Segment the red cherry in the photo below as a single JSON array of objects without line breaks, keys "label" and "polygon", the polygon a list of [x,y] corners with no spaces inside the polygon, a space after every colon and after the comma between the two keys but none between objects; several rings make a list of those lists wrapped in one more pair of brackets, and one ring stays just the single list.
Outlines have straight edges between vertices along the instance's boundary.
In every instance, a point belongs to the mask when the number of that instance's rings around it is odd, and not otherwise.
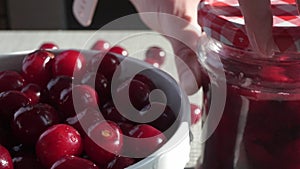
[{"label": "red cherry", "polygon": [[76,113],[81,111],[88,107],[94,108],[98,108],[99,99],[98,96],[97,92],[91,87],[87,85],[76,85],[71,89],[73,90],[69,90],[64,94],[66,95],[61,95],[62,99],[62,103],[59,105],[59,109],[63,114],[63,118],[73,117]]},{"label": "red cherry", "polygon": [[5,70],[7,71],[4,71],[0,72],[0,93],[4,91],[13,90],[21,90],[21,89],[25,84],[25,80],[21,74],[15,71]]},{"label": "red cherry", "polygon": [[[178,125],[173,125],[176,124],[177,124],[176,119],[177,117],[175,113],[169,106],[162,103],[154,102],[155,103],[151,103],[152,109],[153,110],[148,113],[155,113],[159,114],[154,116],[158,116],[157,118],[150,122],[149,123],[149,124],[157,129],[162,132],[164,132],[170,128],[174,129],[176,130]],[[170,130],[170,131],[163,134],[166,134],[164,135],[169,137],[169,133],[171,137],[172,134],[173,136],[173,131]],[[163,109],[163,113],[158,111],[162,109]],[[147,109],[149,108],[151,107],[147,107]]]},{"label": "red cherry", "polygon": [[124,48],[120,46],[117,45],[112,47],[109,49],[109,53],[110,52],[122,55],[123,56],[128,56],[128,51]]},{"label": "red cherry", "polygon": [[12,159],[7,149],[1,145],[0,146],[0,168],[3,169],[13,169],[13,164]]},{"label": "red cherry", "polygon": [[90,161],[86,159],[74,156],[66,156],[57,161],[52,165],[51,169],[98,169],[97,165]]},{"label": "red cherry", "polygon": [[92,50],[107,51],[109,50],[110,46],[110,45],[107,41],[101,40],[97,40],[93,45],[91,48]]},{"label": "red cherry", "polygon": [[119,59],[113,54],[111,53],[107,53],[107,54],[103,56],[104,55],[100,53],[93,56],[89,63],[90,71],[92,72],[96,72],[104,75],[108,80],[110,82],[114,73],[118,67],[120,63]]},{"label": "red cherry", "polygon": [[72,83],[72,78],[68,76],[58,76],[54,78],[53,78],[48,82],[47,87],[47,94],[49,98],[50,101],[49,102],[56,107],[58,107],[61,103],[62,105],[63,100],[62,96],[66,94],[70,89],[71,91]]},{"label": "red cherry", "polygon": [[45,42],[41,44],[39,48],[40,49],[53,49],[51,50],[55,49],[59,49],[58,45],[54,44],[56,43],[50,42]]},{"label": "red cherry", "polygon": [[71,77],[84,75],[83,74],[85,73],[86,65],[86,60],[84,55],[78,51],[74,50],[66,50],[62,52],[55,57],[52,67],[52,72],[54,76],[58,76],[63,75]]},{"label": "red cherry", "polygon": [[14,155],[13,160],[14,169],[44,169],[44,168],[40,163],[34,154],[30,152],[23,152],[16,155]]},{"label": "red cherry", "polygon": [[123,138],[122,133],[120,129],[117,124],[111,121],[103,121],[90,128],[89,132],[88,133],[88,137],[85,137],[84,142],[85,149],[86,153],[93,161],[102,166],[107,165],[110,161],[114,159],[115,156],[119,154],[122,148],[123,144]]},{"label": "red cherry", "polygon": [[130,132],[129,131],[130,136],[134,138],[139,138],[136,140],[126,140],[124,148],[127,148],[124,150],[126,154],[130,152],[130,157],[136,157],[140,158],[142,157],[146,157],[153,153],[161,147],[167,140],[167,139],[164,134],[157,129],[151,126],[152,125],[143,124],[142,124],[134,126]]},{"label": "red cherry", "polygon": [[82,136],[86,135],[86,133],[90,127],[99,122],[103,120],[104,120],[104,118],[101,113],[100,111],[90,107],[87,107],[87,108],[76,114],[75,116],[67,118],[66,120],[66,124],[68,124],[72,126],[79,131],[79,132]]},{"label": "red cherry", "polygon": [[106,166],[106,169],[123,169],[130,166],[131,165],[135,163],[135,159],[128,157],[119,156],[117,157]]},{"label": "red cherry", "polygon": [[[119,85],[119,87],[115,90],[117,90],[116,97],[127,99],[129,95],[129,97],[131,104],[138,110],[140,110],[149,104],[149,100],[150,90],[148,86],[142,82],[134,79],[132,81],[128,80]],[[124,105],[124,107],[127,107],[129,105]]]},{"label": "red cherry", "polygon": [[52,62],[50,61],[56,56],[52,53],[44,50],[38,50],[25,56],[23,60],[22,67],[22,71],[27,82],[31,83],[35,83],[41,86],[45,86],[51,78],[52,76],[51,67]]},{"label": "red cherry", "polygon": [[144,60],[152,60],[153,63],[157,63],[158,66],[159,64],[159,66],[163,64],[165,60],[166,54],[166,52],[161,48],[157,46],[152,46],[148,48],[145,55],[146,55],[146,59]]},{"label": "red cherry", "polygon": [[12,90],[10,91],[0,93],[0,118],[3,124],[8,124],[9,126],[9,123],[13,117],[14,113],[20,108],[31,104],[31,102],[29,98],[23,93],[19,91]]},{"label": "red cherry", "polygon": [[39,85],[32,83],[30,83],[28,84],[22,88],[21,92],[22,92],[30,99],[32,104],[36,104],[40,101],[41,93],[41,89]]},{"label": "red cherry", "polygon": [[67,155],[80,155],[83,149],[81,137],[77,130],[70,126],[65,124],[57,124],[47,129],[39,138],[36,145],[36,153],[38,158],[41,162],[46,168],[50,168],[56,161]]},{"label": "red cherry", "polygon": [[155,59],[151,58],[145,58],[144,61],[149,64],[157,68],[160,68],[161,66]]},{"label": "red cherry", "polygon": [[136,80],[137,80],[147,85],[150,91],[151,91],[157,88],[153,82],[153,81],[149,79],[146,75],[140,74],[136,74],[138,75],[135,75],[133,79]]},{"label": "red cherry", "polygon": [[14,134],[23,144],[30,145],[35,145],[36,142],[41,134],[49,127],[55,124],[58,124],[60,120],[58,114],[55,109],[51,106],[47,104],[40,103],[35,105],[20,108],[14,115],[14,117],[11,124],[12,130]]},{"label": "red cherry", "polygon": [[88,72],[84,75],[84,76],[81,81],[82,84],[85,84],[90,86],[96,89],[97,92],[99,97],[100,103],[104,103],[109,100],[111,96],[110,95],[110,85],[106,77],[100,73]]},{"label": "red cherry", "polygon": [[190,104],[191,108],[191,121],[192,125],[196,124],[200,120],[202,115],[202,111],[198,105],[192,103]]},{"label": "red cherry", "polygon": [[121,114],[120,113],[116,108],[114,104],[112,102],[108,102],[104,104],[101,109],[103,116],[106,120],[108,120],[113,121],[117,123],[122,122],[130,123],[130,121]]}]

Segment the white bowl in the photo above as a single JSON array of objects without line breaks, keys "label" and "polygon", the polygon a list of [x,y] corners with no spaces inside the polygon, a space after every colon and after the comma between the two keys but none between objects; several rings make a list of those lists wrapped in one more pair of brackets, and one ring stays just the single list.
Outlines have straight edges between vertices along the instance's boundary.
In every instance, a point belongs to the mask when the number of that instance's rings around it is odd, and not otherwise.
[{"label": "white bowl", "polygon": [[[158,150],[151,155],[136,163],[126,168],[127,169],[183,169],[186,165],[189,160],[190,146],[190,105],[187,97],[177,83],[171,76],[164,72],[142,61],[132,58],[128,58],[131,63],[147,68],[150,71],[145,71],[147,75],[153,82],[156,86],[164,91],[166,96],[168,100],[168,104],[173,111],[179,113],[176,114],[178,123],[175,127],[176,127],[175,131],[167,142]],[[24,56],[33,51],[26,51],[22,52],[18,52],[4,55],[0,55],[0,71],[7,70],[20,70],[22,62]],[[96,54],[97,51],[86,50],[81,52],[86,55],[91,55]],[[52,51],[55,52],[60,52],[58,51]]]}]

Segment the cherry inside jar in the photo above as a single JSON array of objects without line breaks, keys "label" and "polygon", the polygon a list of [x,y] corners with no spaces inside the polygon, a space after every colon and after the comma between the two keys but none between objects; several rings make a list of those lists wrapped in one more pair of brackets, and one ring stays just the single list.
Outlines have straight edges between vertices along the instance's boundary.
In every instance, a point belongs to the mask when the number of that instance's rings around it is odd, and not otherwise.
[{"label": "cherry inside jar", "polygon": [[271,0],[271,7],[273,18],[273,38],[279,49],[273,56],[264,57],[254,51],[250,43],[245,26],[245,22],[237,0],[226,1],[222,0],[201,0],[198,13],[199,23],[205,32],[199,42],[199,61],[202,66],[203,79],[210,80],[202,80],[203,98],[202,132],[201,136],[202,150],[196,169],[296,169],[300,167],[300,112],[300,40],[300,18],[295,2],[283,0]]},{"label": "cherry inside jar", "polygon": [[202,44],[200,51],[200,61],[203,67],[203,75],[209,77],[210,81],[203,81],[203,128],[202,137],[203,145],[202,154],[198,162],[198,169],[294,169],[300,167],[300,162],[298,158],[300,155],[300,76],[299,72],[300,64],[300,54],[293,52],[277,53],[271,58],[265,58],[259,57],[256,53],[231,47],[221,42],[209,37],[203,37]]}]

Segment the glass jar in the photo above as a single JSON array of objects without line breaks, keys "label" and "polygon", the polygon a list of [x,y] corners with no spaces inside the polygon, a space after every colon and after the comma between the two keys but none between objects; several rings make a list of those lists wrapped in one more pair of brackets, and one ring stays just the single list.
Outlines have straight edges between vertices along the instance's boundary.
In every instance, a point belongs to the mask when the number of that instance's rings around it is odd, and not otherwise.
[{"label": "glass jar", "polygon": [[[199,56],[202,67],[203,79],[203,122],[201,140],[202,138],[202,154],[198,161],[197,169],[295,169],[300,168],[300,128],[300,54],[297,48],[299,36],[297,32],[293,33],[289,27],[276,27],[275,30],[274,36],[277,44],[281,51],[277,53],[271,58],[263,58],[253,52],[249,46],[244,27],[240,25],[237,27],[231,26],[226,28],[229,33],[235,32],[240,35],[237,42],[234,37],[231,41],[223,38],[229,35],[224,31],[220,31],[223,37],[217,36],[212,32],[217,29],[216,24],[206,23],[207,17],[219,17],[221,12],[217,10],[211,10],[208,15],[201,15],[202,19],[200,23],[206,33],[201,40],[200,47]],[[204,14],[209,10],[203,9],[203,5],[214,5],[210,3],[203,3],[200,9],[200,13]],[[225,21],[232,23],[228,18],[221,17],[225,23]],[[284,29],[290,33],[277,32],[276,30],[280,30]],[[288,37],[292,43],[287,44]],[[292,40],[289,35],[294,35]],[[221,23],[214,20],[213,22]]]}]

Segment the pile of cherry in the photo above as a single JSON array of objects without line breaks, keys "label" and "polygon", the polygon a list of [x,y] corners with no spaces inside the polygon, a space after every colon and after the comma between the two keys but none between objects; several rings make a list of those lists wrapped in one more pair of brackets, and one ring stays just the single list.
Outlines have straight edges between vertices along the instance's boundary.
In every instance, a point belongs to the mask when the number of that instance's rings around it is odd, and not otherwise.
[{"label": "pile of cherry", "polygon": [[[134,154],[150,155],[164,144],[171,137],[163,133],[177,119],[171,109],[167,106],[161,116],[152,122],[148,123],[137,123],[129,120],[120,114],[111,99],[110,88],[113,73],[120,62],[116,55],[128,56],[128,52],[120,46],[111,47],[106,41],[98,40],[91,49],[102,51],[88,60],[79,50],[64,50],[54,53],[50,49],[58,49],[57,45],[50,43],[43,43],[39,49],[25,56],[20,71],[8,70],[0,72],[0,169],[101,169],[122,169],[144,159],[122,156],[122,150],[130,151]],[[149,93],[156,87],[148,77],[138,74],[129,82],[127,81],[119,86],[129,85],[129,97],[134,107],[139,110],[143,110],[149,108]],[[145,61],[158,67],[164,63],[165,53],[161,48],[154,46],[147,49]],[[201,116],[200,109],[195,105],[191,103],[192,115],[192,123],[195,124]],[[152,138],[146,141],[134,143],[123,141],[123,135],[135,138]],[[80,101],[75,111],[73,100],[74,92]],[[74,82],[74,76],[81,77],[79,82]],[[157,102],[156,107],[164,106]]]}]

